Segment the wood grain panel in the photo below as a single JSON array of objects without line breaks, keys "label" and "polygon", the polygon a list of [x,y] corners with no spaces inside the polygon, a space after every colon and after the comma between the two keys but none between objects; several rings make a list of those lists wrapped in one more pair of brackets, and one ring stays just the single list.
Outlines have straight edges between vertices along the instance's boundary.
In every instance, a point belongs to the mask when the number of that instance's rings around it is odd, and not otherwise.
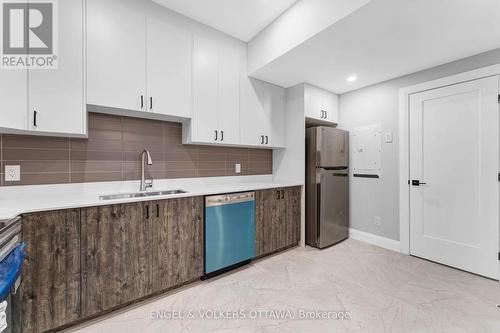
[{"label": "wood grain panel", "polygon": [[18,294],[22,316],[22,332],[43,332],[75,321],[81,318],[80,280],[80,210],[55,211],[54,212],[30,214],[23,216],[22,225],[22,238],[26,245],[27,258],[22,271],[22,281]]},{"label": "wood grain panel", "polygon": [[152,291],[151,267],[152,263],[151,238],[151,219],[146,218],[147,210],[149,205],[141,203],[128,204],[88,208],[82,209],[82,313],[84,317],[96,314],[149,295]]},{"label": "wood grain panel", "polygon": [[301,187],[293,187],[289,188],[284,188],[256,191],[256,221],[256,256],[259,257],[265,256],[297,244],[299,239],[300,229],[301,191]]},{"label": "wood grain panel", "polygon": [[152,226],[153,234],[152,244],[153,248],[153,291],[157,292],[171,288],[199,278],[203,275],[203,225],[202,221],[203,207],[203,197],[198,197],[186,198],[152,202],[151,204],[154,210]]}]

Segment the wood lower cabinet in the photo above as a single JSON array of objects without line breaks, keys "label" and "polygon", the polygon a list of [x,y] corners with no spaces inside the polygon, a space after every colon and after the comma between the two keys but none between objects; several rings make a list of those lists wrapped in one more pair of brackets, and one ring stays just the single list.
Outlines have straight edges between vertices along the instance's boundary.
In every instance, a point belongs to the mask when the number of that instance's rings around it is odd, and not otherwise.
[{"label": "wood lower cabinet", "polygon": [[297,244],[299,240],[300,234],[301,204],[301,187],[291,187],[289,188],[284,188],[256,191],[256,257],[261,257],[278,251]]},{"label": "wood lower cabinet", "polygon": [[152,259],[151,236],[151,219],[147,217],[149,205],[142,203],[116,205],[87,208],[82,209],[81,245],[82,269],[82,316],[87,317],[108,310],[146,296],[152,293]]},{"label": "wood lower cabinet", "polygon": [[203,197],[192,197],[190,198],[175,199],[163,201],[152,202],[153,216],[152,228],[153,232],[152,240],[153,260],[152,272],[153,280],[153,292],[159,292],[194,280],[202,276],[204,259],[203,252],[204,247],[203,232]]},{"label": "wood lower cabinet", "polygon": [[21,313],[21,322],[22,332],[42,332],[77,321],[81,318],[81,298],[80,289],[81,285],[80,264],[80,209],[30,214],[23,216],[22,225],[22,239],[26,246],[26,260],[23,266],[20,286],[18,290],[16,300]]}]

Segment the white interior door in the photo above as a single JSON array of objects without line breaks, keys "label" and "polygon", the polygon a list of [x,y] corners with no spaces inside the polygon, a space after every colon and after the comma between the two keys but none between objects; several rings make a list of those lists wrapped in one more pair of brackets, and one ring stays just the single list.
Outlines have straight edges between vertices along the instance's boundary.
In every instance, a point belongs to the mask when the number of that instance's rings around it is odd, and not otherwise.
[{"label": "white interior door", "polygon": [[[499,219],[497,174],[498,170],[498,75],[414,94],[410,98],[410,254],[498,280],[498,231]],[[419,181],[424,184],[418,186],[412,181]]]}]

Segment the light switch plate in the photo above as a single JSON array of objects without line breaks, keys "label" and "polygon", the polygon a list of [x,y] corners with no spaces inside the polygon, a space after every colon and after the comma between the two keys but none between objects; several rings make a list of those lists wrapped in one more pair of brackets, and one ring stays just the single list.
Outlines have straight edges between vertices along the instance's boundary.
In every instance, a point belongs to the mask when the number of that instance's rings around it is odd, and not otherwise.
[{"label": "light switch plate", "polygon": [[235,173],[241,173],[241,164],[235,164]]},{"label": "light switch plate", "polygon": [[13,182],[20,181],[20,166],[18,165],[6,165],[5,168],[5,181],[8,182]]},{"label": "light switch plate", "polygon": [[385,143],[392,143],[393,141],[393,134],[390,132],[386,133],[385,134]]}]

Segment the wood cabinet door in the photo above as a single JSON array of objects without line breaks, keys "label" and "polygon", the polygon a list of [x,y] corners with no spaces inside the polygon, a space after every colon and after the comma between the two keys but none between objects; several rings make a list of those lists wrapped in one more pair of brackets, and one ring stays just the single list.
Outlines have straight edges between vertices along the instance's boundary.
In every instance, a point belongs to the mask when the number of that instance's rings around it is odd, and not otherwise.
[{"label": "wood cabinet door", "polygon": [[301,192],[300,187],[294,187],[292,188],[283,188],[257,191],[256,194],[256,257],[261,257],[297,244],[299,237],[300,229]]},{"label": "wood cabinet door", "polygon": [[148,218],[151,213],[151,207],[146,203],[134,203],[117,205],[87,208],[82,209],[81,243],[82,263],[82,313],[84,317],[99,313],[141,298],[151,294],[151,267],[152,263],[151,238],[151,219]]},{"label": "wood cabinet door", "polygon": [[256,234],[256,257],[258,257],[272,253],[279,249],[280,239],[279,230],[282,224],[281,219],[284,206],[281,197],[281,189],[274,189],[270,190],[256,191],[256,212],[255,216]]},{"label": "wood cabinet door", "polygon": [[286,246],[297,245],[300,239],[301,210],[302,192],[301,187],[291,187],[285,189],[286,210]]},{"label": "wood cabinet door", "polygon": [[80,209],[23,215],[22,224],[22,239],[26,246],[26,260],[23,266],[21,277],[21,284],[17,294],[20,304],[22,328],[22,332],[43,332],[75,321],[81,318],[80,277]]},{"label": "wood cabinet door", "polygon": [[200,278],[203,274],[203,197],[191,197],[152,202],[152,241],[153,263],[152,267],[153,275],[153,292],[159,292],[190,281]]}]

